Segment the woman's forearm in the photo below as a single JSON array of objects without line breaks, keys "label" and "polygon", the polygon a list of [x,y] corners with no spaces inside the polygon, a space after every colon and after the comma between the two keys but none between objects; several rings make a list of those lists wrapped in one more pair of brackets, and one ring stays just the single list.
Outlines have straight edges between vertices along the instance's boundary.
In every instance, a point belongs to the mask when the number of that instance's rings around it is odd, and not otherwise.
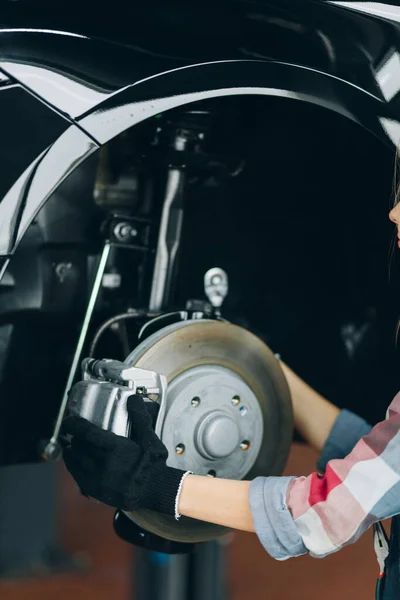
[{"label": "woman's forearm", "polygon": [[224,526],[233,529],[254,532],[254,527],[249,504],[249,494],[250,482],[229,480],[193,475],[188,475],[184,481],[179,500],[178,510],[180,514],[200,520]]},{"label": "woman's forearm", "polygon": [[288,383],[292,399],[294,415],[295,427],[308,443],[320,453],[322,450],[334,424],[341,410],[319,394],[309,386],[289,368],[286,364],[281,361],[280,363]]}]

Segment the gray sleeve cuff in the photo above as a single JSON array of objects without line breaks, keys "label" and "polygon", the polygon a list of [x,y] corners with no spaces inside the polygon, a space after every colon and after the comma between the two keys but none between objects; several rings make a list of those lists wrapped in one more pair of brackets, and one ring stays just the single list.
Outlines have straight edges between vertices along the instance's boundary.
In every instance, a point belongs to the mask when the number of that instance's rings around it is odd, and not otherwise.
[{"label": "gray sleeve cuff", "polygon": [[251,482],[249,493],[249,500],[255,531],[262,545],[273,558],[281,560],[307,553],[307,549],[304,544],[286,504],[286,495],[288,486],[293,477],[259,477]]},{"label": "gray sleeve cuff", "polygon": [[322,451],[317,463],[317,467],[320,471],[324,471],[328,462],[334,459],[341,459],[347,456],[362,437],[371,431],[371,426],[362,418],[347,410],[342,410],[338,416],[333,426],[329,436]]}]

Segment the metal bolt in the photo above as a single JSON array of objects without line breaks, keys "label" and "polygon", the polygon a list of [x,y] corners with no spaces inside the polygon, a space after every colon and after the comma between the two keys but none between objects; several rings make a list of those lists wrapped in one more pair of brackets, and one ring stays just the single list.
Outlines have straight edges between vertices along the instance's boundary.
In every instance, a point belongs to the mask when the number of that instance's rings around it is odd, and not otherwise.
[{"label": "metal bolt", "polygon": [[247,451],[250,447],[250,442],[247,440],[243,440],[240,445],[240,449],[243,451]]},{"label": "metal bolt", "polygon": [[127,240],[131,237],[136,237],[138,233],[136,229],[129,223],[123,222],[119,222],[114,228],[114,234],[117,239],[122,242]]},{"label": "metal bolt", "polygon": [[221,283],[222,279],[220,275],[216,275],[212,277],[212,284],[217,285],[219,285]]},{"label": "metal bolt", "polygon": [[112,272],[108,273],[103,274],[102,283],[103,288],[112,289],[114,290],[120,287],[122,279],[120,274],[116,272]]},{"label": "metal bolt", "polygon": [[199,397],[196,397],[192,398],[191,402],[191,406],[194,407],[195,407],[199,406],[200,402],[200,398]]},{"label": "metal bolt", "polygon": [[240,402],[240,397],[237,395],[235,395],[231,400],[232,405],[234,406],[238,406]]},{"label": "metal bolt", "polygon": [[62,262],[55,266],[55,272],[57,277],[61,284],[62,284],[68,275],[68,273],[72,268],[72,263],[68,263]]},{"label": "metal bolt", "polygon": [[178,444],[175,448],[175,449],[177,455],[182,455],[184,453],[185,449],[185,448],[184,444]]}]

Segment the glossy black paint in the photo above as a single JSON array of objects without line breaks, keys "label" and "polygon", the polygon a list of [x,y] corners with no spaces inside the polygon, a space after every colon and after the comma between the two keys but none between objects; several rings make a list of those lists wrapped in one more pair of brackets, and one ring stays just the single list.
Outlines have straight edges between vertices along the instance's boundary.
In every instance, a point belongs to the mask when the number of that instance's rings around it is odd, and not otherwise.
[{"label": "glossy black paint", "polygon": [[[76,118],[93,109],[102,101],[126,87],[175,69],[213,62],[251,60],[283,62],[308,68],[337,77],[383,99],[375,74],[380,62],[396,45],[396,25],[367,17],[324,2],[261,2],[227,1],[216,4],[175,2],[172,6],[153,0],[141,6],[115,4],[114,10],[95,16],[86,10],[76,19],[71,18],[70,3],[67,14],[43,2],[43,15],[37,2],[29,17],[23,2],[9,3],[12,9],[3,13],[4,26],[1,35],[1,67],[72,118]],[[159,88],[168,96],[168,88],[163,81]],[[40,23],[41,32],[34,32],[35,23]],[[239,72],[236,86],[241,82]]]},{"label": "glossy black paint", "polygon": [[[284,180],[286,164],[281,174],[272,159],[275,148],[294,148],[293,137],[315,137],[315,152],[334,147],[338,157],[349,156],[347,175],[356,172],[363,179],[362,162],[369,166],[363,190],[379,196],[380,185],[373,186],[371,171],[391,176],[390,158],[400,137],[400,82],[399,35],[400,9],[393,5],[384,17],[359,11],[361,3],[349,2],[347,8],[329,2],[282,0],[253,2],[228,0],[167,3],[155,0],[141,4],[116,0],[101,10],[95,2],[19,1],[3,2],[0,15],[0,112],[2,120],[0,186],[0,269],[19,246],[9,271],[19,285],[18,294],[3,286],[0,316],[0,345],[6,358],[6,380],[2,382],[0,464],[37,459],[37,437],[49,436],[56,398],[60,397],[78,332],[86,294],[86,267],[85,228],[91,221],[92,189],[88,181],[85,194],[77,195],[97,149],[128,129],[156,114],[194,101],[243,95],[275,98],[280,128],[274,129],[267,155],[276,168],[264,182],[256,156],[249,161],[255,169],[241,191],[237,184],[229,195],[238,212],[249,191],[259,200],[251,186],[257,182],[257,192],[267,187],[277,193],[279,173]],[[281,234],[278,221],[288,216],[271,201],[268,231],[261,222],[253,252],[264,251],[269,283],[299,297],[305,284],[303,272]],[[182,263],[184,289],[180,290],[182,303],[186,302],[189,282],[196,286],[202,281],[193,267],[196,257],[189,253],[202,244],[202,225],[213,231],[208,221],[218,205],[210,189],[200,201],[209,209],[193,218]],[[337,249],[329,251],[329,269],[323,270],[324,291],[316,289],[321,310],[333,299],[338,307],[350,303],[345,274],[335,271]],[[209,248],[200,259],[202,273],[214,259],[226,265],[236,287],[241,276],[248,276],[247,256],[238,245],[234,250]],[[323,247],[324,235],[315,212],[303,226],[310,247],[302,255],[313,265],[308,274],[323,268],[311,241],[317,230],[318,244]],[[263,303],[252,295],[247,313],[261,316],[264,331],[273,331],[273,324],[285,322],[285,309],[270,306],[265,317]],[[329,182],[329,199],[342,198],[337,210],[346,210],[347,197],[354,198],[352,223],[357,223],[357,198],[360,186],[353,184],[352,192]],[[313,123],[312,111],[319,113],[312,136],[284,113],[308,104],[307,123]],[[73,280],[67,287],[55,276],[58,263],[71,262]],[[21,375],[21,363],[32,388],[24,388],[17,403],[14,399],[15,382]],[[358,284],[355,305],[364,307],[360,298],[363,294],[379,304],[369,288]],[[349,277],[368,280],[368,274],[348,261]],[[299,333],[287,326],[287,336],[301,340],[305,330],[312,339],[309,322]],[[341,133],[351,131],[353,151],[346,155]],[[250,210],[242,220],[250,239],[254,217]],[[324,114],[321,108],[330,112],[337,127],[323,126]],[[310,319],[317,330],[322,319],[309,304]],[[340,251],[351,249],[357,263],[359,237]],[[358,139],[364,140],[360,159],[353,162]],[[322,160],[316,168],[328,178],[333,176]],[[296,367],[296,357],[304,354],[302,347],[287,359]],[[367,137],[373,137],[373,156],[368,157]],[[297,213],[296,197],[290,210],[304,220],[303,208]],[[216,214],[213,239],[217,239],[220,215]],[[275,256],[279,256],[282,276],[275,272]],[[31,224],[50,197],[45,210],[40,212],[38,228]],[[378,201],[371,211],[383,219]],[[323,354],[316,368],[323,378]],[[333,152],[327,153],[327,165],[335,163]],[[260,139],[253,145],[255,154],[263,147]],[[363,3],[363,9],[374,11],[373,3]],[[374,160],[382,143],[382,161]],[[287,273],[291,273],[291,288],[286,288]],[[255,263],[251,277],[256,281],[258,274]],[[233,291],[230,307],[234,313],[235,296]],[[341,128],[337,119],[352,126]],[[27,239],[39,232],[44,238]],[[318,388],[320,382],[305,374]],[[84,172],[76,168],[86,160]],[[64,228],[70,214],[70,231]],[[21,426],[21,406],[26,418]],[[279,335],[270,344],[277,347]],[[340,143],[332,144],[332,134]],[[315,209],[321,200],[315,196]],[[72,213],[69,203],[75,198]],[[49,383],[43,391],[43,379]],[[304,197],[310,192],[302,187]]]},{"label": "glossy black paint", "polygon": [[[400,63],[398,59],[399,8],[393,6],[387,19],[373,13],[373,2],[360,8],[361,3],[347,3],[347,8],[328,2],[263,1],[177,2],[172,6],[159,0],[153,0],[140,5],[118,1],[99,12],[94,3],[61,2],[56,5],[47,1],[33,2],[22,1],[4,3],[0,19],[0,66],[3,76],[16,79],[30,96],[39,97],[48,108],[35,121],[36,127],[48,133],[46,160],[38,159],[44,144],[31,157],[15,150],[8,153],[1,170],[14,175],[0,182],[0,194],[8,188],[7,206],[0,205],[0,254],[6,255],[12,252],[40,207],[68,174],[100,145],[156,112],[192,101],[221,95],[244,94],[280,95],[326,107],[356,121],[389,143],[398,143],[400,111],[398,89],[400,85]],[[9,96],[0,109],[9,121],[22,105]],[[63,136],[50,128],[56,114],[74,126]],[[32,135],[24,123],[15,123],[16,149],[21,147],[21,136],[30,139]],[[382,83],[382,67],[391,55],[390,84]],[[22,174],[19,184],[9,181]],[[52,182],[46,181],[51,164]]]},{"label": "glossy black paint", "polygon": [[6,255],[15,242],[13,236],[20,226],[20,218],[24,211],[25,197],[23,193],[13,198],[11,204],[6,198],[8,190],[13,187],[20,174],[21,166],[33,164],[39,155],[56,139],[63,134],[68,127],[68,122],[64,118],[52,111],[48,110],[42,102],[28,94],[18,85],[4,85],[0,90],[0,109],[1,131],[0,154],[1,171],[0,180],[0,195],[3,200],[0,206],[1,217],[0,222],[0,254]]}]

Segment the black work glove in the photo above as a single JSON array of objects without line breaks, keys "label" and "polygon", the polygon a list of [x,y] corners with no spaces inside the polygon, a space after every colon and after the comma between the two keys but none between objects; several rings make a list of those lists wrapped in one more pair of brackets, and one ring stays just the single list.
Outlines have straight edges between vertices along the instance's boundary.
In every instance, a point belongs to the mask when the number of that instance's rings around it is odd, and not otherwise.
[{"label": "black work glove", "polygon": [[145,403],[140,395],[132,395],[127,402],[127,408],[131,424],[131,434],[129,439],[104,430],[81,417],[71,416],[64,421],[63,431],[72,436],[70,446],[64,449],[64,460],[67,468],[77,483],[84,495],[94,498],[108,505],[128,511],[144,508],[175,516],[175,504],[181,481],[185,472],[165,465],[169,452],[153,430],[152,417],[147,407],[151,403]]}]

